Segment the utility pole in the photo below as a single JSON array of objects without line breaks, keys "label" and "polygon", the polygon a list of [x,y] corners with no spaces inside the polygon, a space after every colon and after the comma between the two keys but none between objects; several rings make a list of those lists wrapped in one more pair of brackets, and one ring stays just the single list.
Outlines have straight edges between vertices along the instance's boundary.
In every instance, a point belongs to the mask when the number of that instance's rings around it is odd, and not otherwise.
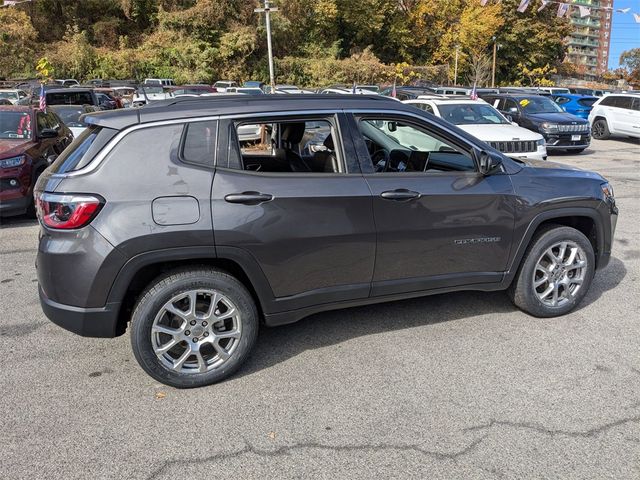
[{"label": "utility pole", "polygon": [[495,76],[496,66],[497,46],[496,38],[494,35],[493,40],[493,52],[492,73],[492,80],[491,87],[494,88],[495,86]]},{"label": "utility pole", "polygon": [[457,86],[458,63],[459,49],[459,45],[456,44],[455,47],[455,57],[454,76],[454,86]]},{"label": "utility pole", "polygon": [[277,12],[279,8],[275,7],[270,7],[269,0],[264,0],[264,7],[254,9],[255,13],[265,13],[265,19],[267,35],[268,57],[271,92],[271,93],[275,93],[275,82],[271,36],[270,15],[271,12]]}]

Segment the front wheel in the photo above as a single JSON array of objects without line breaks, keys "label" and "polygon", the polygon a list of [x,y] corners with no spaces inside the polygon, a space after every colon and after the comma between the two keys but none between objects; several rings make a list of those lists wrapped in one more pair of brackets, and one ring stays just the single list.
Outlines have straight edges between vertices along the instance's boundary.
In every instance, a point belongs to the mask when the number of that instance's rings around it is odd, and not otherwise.
[{"label": "front wheel", "polygon": [[605,140],[610,137],[610,133],[606,119],[600,118],[593,123],[592,128],[592,137],[599,140]]},{"label": "front wheel", "polygon": [[179,388],[198,387],[218,382],[228,377],[238,369],[247,357],[255,342],[258,331],[258,313],[254,302],[248,291],[237,279],[226,273],[213,269],[199,269],[175,271],[155,281],[142,296],[132,314],[131,340],[135,358],[143,369],[151,376],[162,383]]},{"label": "front wheel", "polygon": [[517,307],[536,317],[553,317],[568,313],[580,303],[589,289],[595,270],[595,256],[592,245],[585,235],[573,228],[556,225],[551,225],[538,233],[531,242],[517,275],[508,291],[510,298]]}]

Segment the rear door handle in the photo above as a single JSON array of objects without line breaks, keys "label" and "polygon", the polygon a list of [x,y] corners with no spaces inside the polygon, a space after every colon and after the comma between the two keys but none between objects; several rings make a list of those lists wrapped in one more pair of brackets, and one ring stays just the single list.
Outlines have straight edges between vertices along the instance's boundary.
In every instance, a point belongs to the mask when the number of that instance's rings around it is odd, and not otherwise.
[{"label": "rear door handle", "polygon": [[420,198],[420,194],[421,193],[405,189],[397,189],[395,190],[382,192],[380,196],[385,199],[389,200],[402,201],[408,201],[414,199]]},{"label": "rear door handle", "polygon": [[229,203],[241,204],[250,205],[257,205],[261,203],[271,201],[274,195],[261,193],[260,192],[248,191],[249,192],[235,193],[229,194],[224,197],[225,201]]}]

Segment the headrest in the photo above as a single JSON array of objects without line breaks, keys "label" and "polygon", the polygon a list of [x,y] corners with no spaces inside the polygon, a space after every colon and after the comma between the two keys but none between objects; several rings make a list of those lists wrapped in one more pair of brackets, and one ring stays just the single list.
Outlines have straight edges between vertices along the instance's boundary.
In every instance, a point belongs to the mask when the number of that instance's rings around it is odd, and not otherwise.
[{"label": "headrest", "polygon": [[300,123],[285,123],[281,136],[282,140],[283,140],[292,144],[299,144],[304,136],[305,130],[305,122]]}]

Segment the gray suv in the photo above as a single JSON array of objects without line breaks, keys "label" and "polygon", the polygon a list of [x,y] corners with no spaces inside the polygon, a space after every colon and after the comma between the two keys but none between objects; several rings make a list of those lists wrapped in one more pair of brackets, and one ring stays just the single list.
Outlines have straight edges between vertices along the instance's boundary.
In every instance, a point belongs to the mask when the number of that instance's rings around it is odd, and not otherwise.
[{"label": "gray suv", "polygon": [[[196,387],[223,380],[240,367],[254,345],[261,321],[270,326],[291,323],[316,312],[458,290],[507,290],[515,305],[534,316],[549,317],[568,313],[585,297],[596,270],[608,264],[617,215],[612,187],[600,175],[551,163],[511,159],[443,120],[386,97],[314,95],[266,96],[256,97],[178,98],[136,109],[91,113],[84,118],[89,127],[46,171],[37,182],[35,194],[41,225],[37,266],[41,306],[48,317],[57,324],[83,336],[114,337],[129,328],[134,352],[141,367],[155,379],[176,387]],[[253,140],[240,140],[238,132],[249,128],[257,132]]]}]

